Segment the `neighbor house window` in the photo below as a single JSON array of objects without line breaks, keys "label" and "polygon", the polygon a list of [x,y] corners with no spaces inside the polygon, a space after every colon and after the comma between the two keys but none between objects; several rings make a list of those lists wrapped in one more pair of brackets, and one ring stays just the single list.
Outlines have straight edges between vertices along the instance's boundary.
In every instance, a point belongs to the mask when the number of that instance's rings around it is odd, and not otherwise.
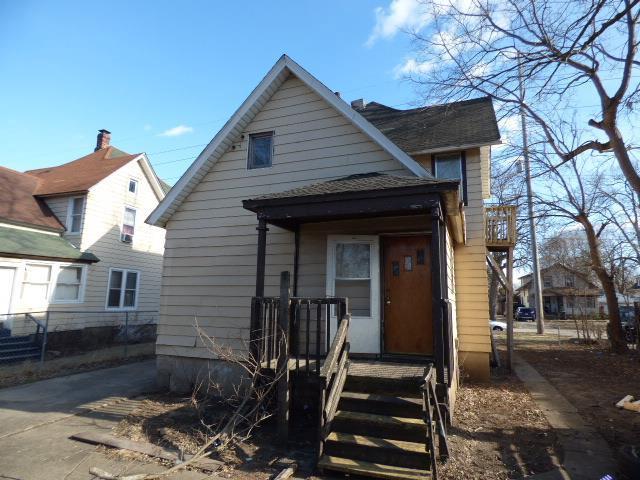
[{"label": "neighbor house window", "polygon": [[552,277],[550,276],[544,276],[543,279],[543,284],[544,288],[551,288],[553,285]]},{"label": "neighbor house window", "polygon": [[264,132],[264,133],[249,134],[248,163],[248,169],[253,169],[270,167],[272,166],[273,146],[273,132]]},{"label": "neighbor house window", "polygon": [[138,181],[134,179],[129,179],[128,190],[129,193],[136,194],[138,189]]},{"label": "neighbor house window", "polygon": [[566,275],[565,278],[565,287],[575,287],[575,280],[573,275]]},{"label": "neighbor house window", "polygon": [[79,266],[65,266],[59,268],[56,280],[53,296],[53,302],[78,302],[81,298],[81,291],[83,272],[83,267]]},{"label": "neighbor house window", "polygon": [[139,285],[139,272],[125,269],[110,269],[106,308],[117,309],[134,309],[137,305],[137,301]]},{"label": "neighbor house window", "polygon": [[133,236],[135,231],[135,227],[136,209],[129,207],[125,207],[123,218],[123,222],[121,236],[121,241],[128,243],[132,242]]},{"label": "neighbor house window", "polygon": [[434,176],[439,179],[445,179],[460,180],[459,192],[460,198],[466,205],[467,201],[466,181],[464,169],[464,159],[461,153],[455,153],[453,154],[443,154],[435,155],[433,162]]},{"label": "neighbor house window", "polygon": [[595,308],[595,297],[586,297],[586,306],[589,308]]},{"label": "neighbor house window", "polygon": [[82,224],[84,205],[84,197],[74,197],[69,199],[67,226],[69,230],[69,233],[80,233],[82,228]]},{"label": "neighbor house window", "polygon": [[35,302],[48,300],[49,288],[51,278],[52,268],[50,265],[32,264],[26,264],[25,269],[24,278],[22,288],[22,298]]}]

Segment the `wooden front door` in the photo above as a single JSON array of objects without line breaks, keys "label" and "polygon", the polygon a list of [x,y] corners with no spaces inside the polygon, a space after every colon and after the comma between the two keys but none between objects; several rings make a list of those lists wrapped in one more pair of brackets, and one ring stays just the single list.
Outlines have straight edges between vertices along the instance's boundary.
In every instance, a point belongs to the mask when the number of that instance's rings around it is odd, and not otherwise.
[{"label": "wooden front door", "polygon": [[386,353],[413,354],[429,355],[433,353],[432,313],[430,251],[430,237],[423,235],[418,236],[385,237],[383,246],[384,270],[383,300],[384,306],[384,344]]}]

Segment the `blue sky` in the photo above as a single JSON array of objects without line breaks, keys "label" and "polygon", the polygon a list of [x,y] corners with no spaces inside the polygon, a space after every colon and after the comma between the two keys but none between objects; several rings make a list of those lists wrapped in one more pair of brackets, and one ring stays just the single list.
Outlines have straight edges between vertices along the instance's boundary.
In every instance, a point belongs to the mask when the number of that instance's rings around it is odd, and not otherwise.
[{"label": "blue sky", "polygon": [[173,184],[283,52],[288,54],[347,100],[362,98],[404,107],[418,99],[411,86],[397,78],[396,70],[411,51],[410,40],[397,29],[407,24],[409,12],[388,12],[388,0],[235,2],[187,1],[122,1],[98,2],[76,1],[45,2],[0,0],[0,164],[19,171],[63,163],[93,151],[97,130],[104,127],[112,132],[112,144],[130,153],[146,151],[160,176]]}]

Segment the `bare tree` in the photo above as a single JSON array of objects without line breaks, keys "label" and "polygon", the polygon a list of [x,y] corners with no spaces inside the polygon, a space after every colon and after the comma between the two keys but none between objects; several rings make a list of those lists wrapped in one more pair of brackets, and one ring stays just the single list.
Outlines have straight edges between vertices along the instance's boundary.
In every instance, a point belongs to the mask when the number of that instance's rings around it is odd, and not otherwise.
[{"label": "bare tree", "polygon": [[606,298],[609,315],[609,338],[612,350],[618,353],[627,352],[627,345],[621,323],[619,305],[613,273],[609,267],[603,254],[602,243],[602,235],[609,223],[602,213],[608,209],[608,198],[602,194],[604,179],[603,173],[597,170],[585,170],[586,162],[577,157],[560,166],[555,166],[545,151],[536,156],[536,161],[549,172],[545,178],[549,184],[536,195],[536,200],[540,206],[543,215],[557,220],[560,228],[578,224],[582,227],[588,248],[590,267],[598,278]]},{"label": "bare tree", "polygon": [[[555,154],[558,163],[567,162],[586,152],[613,152],[622,172],[634,191],[640,195],[640,175],[631,157],[623,134],[622,115],[634,113],[634,103],[640,95],[640,87],[636,70],[640,65],[636,59],[638,43],[637,31],[640,14],[640,0],[578,0],[570,2],[551,0],[425,0],[424,5],[431,19],[430,27],[413,33],[418,59],[413,61],[420,67],[412,78],[428,97],[450,100],[486,95],[497,101],[504,116],[523,111],[538,127]],[[583,143],[568,148],[559,140],[557,127],[568,111],[575,111],[577,97],[597,99],[597,105],[581,105],[591,109],[581,113],[581,121],[591,131]],[[522,81],[526,88],[521,95],[519,88]]]}]

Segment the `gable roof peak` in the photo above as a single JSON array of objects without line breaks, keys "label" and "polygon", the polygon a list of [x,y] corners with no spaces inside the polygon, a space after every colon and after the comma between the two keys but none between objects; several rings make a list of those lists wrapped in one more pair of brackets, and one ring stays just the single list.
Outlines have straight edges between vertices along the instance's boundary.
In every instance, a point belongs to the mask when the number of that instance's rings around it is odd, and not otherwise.
[{"label": "gable roof peak", "polygon": [[347,103],[287,55],[283,54],[251,93],[200,154],[146,221],[155,226],[164,226],[179,206],[212,167],[230,147],[234,138],[238,137],[254,117],[259,109],[256,105],[261,106],[286,79],[291,73],[351,122],[373,141],[415,175],[419,177],[432,178],[431,174]]}]

